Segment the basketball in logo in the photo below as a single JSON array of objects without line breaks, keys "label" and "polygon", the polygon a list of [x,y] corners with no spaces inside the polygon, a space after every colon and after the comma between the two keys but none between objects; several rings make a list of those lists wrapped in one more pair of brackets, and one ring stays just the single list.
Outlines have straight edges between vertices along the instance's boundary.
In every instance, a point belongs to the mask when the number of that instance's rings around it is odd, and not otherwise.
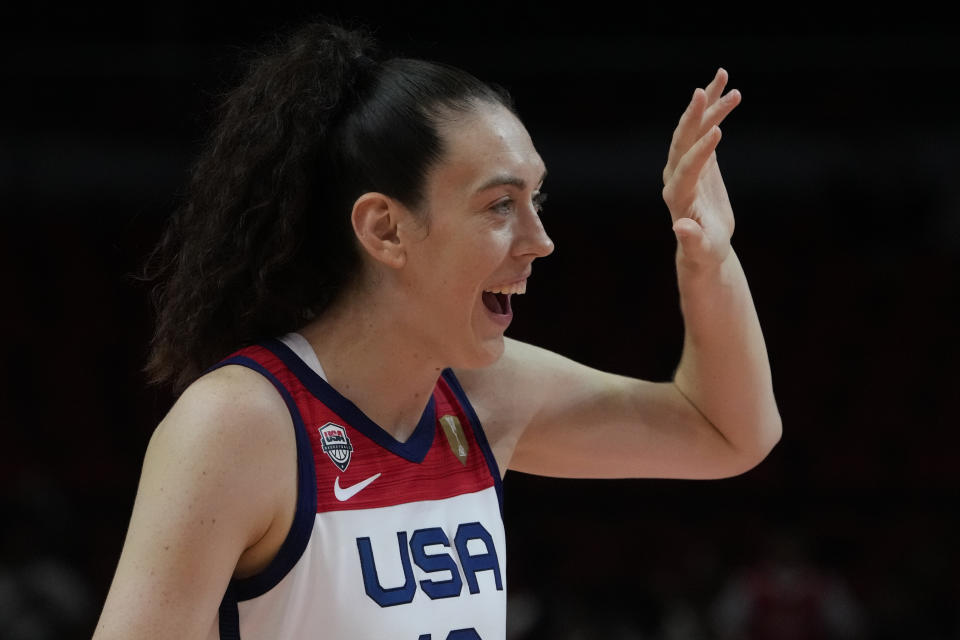
[{"label": "basketball in logo", "polygon": [[320,436],[322,449],[330,458],[341,471],[345,471],[350,463],[353,447],[346,433],[346,429],[342,426],[332,423],[329,423],[318,429]]}]

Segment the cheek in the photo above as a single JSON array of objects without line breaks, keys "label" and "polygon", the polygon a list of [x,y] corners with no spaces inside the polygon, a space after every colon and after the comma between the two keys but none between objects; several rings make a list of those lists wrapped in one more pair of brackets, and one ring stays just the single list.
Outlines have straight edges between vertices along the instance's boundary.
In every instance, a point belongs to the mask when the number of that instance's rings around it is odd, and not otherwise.
[{"label": "cheek", "polygon": [[444,265],[444,273],[437,276],[442,279],[451,287],[460,289],[481,287],[491,276],[496,270],[500,261],[495,245],[491,240],[479,232],[451,239],[446,248],[444,258],[437,261],[437,265]]},{"label": "cheek", "polygon": [[492,228],[483,224],[465,224],[454,228],[435,228],[432,233],[430,249],[420,256],[424,279],[434,291],[430,292],[434,298],[445,296],[451,299],[446,303],[469,304],[479,303],[483,287],[490,284],[502,267],[509,254],[510,244],[510,230],[503,228]]}]

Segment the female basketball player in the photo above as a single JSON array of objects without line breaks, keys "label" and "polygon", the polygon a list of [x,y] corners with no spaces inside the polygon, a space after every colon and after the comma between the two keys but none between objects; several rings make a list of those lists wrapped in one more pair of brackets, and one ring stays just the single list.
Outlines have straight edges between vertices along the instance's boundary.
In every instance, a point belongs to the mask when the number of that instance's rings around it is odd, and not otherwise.
[{"label": "female basketball player", "polygon": [[780,437],[780,425],[765,348],[745,277],[730,243],[734,220],[714,153],[720,138],[719,124],[741,100],[721,69],[705,89],[697,89],[676,127],[663,176],[664,193],[678,241],[676,263],[686,335],[674,381],[653,383],[597,371],[548,351],[503,337],[512,317],[511,296],[524,293],[534,262],[554,249],[539,217],[546,167],[505,94],[454,68],[409,59],[376,60],[365,35],[313,24],[258,61],[224,103],[219,122],[195,167],[187,202],[175,216],[153,260],[159,271],[158,322],[149,370],[183,392],[150,441],[126,542],[95,638],[143,638],[504,639],[506,578],[500,480],[507,468],[551,476],[715,478],[742,473],[762,460]]}]

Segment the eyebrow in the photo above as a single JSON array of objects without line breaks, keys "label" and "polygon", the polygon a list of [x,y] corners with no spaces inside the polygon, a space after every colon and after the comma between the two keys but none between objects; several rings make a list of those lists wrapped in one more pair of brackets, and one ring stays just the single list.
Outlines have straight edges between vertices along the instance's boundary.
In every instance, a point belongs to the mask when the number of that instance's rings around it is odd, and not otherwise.
[{"label": "eyebrow", "polygon": [[[512,174],[504,174],[496,175],[481,185],[476,191],[476,194],[496,186],[507,185],[516,187],[520,189],[525,189],[527,185],[526,181],[519,177]],[[538,183],[542,184],[548,173],[545,169]]]}]

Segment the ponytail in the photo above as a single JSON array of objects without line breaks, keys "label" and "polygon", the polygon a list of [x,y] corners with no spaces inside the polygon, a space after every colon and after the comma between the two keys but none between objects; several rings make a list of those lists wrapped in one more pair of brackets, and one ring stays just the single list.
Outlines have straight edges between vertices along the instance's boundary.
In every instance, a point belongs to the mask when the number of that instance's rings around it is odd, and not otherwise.
[{"label": "ponytail", "polygon": [[375,44],[368,34],[329,24],[310,24],[291,34],[272,51],[253,62],[241,84],[225,95],[217,113],[217,122],[196,159],[182,206],[174,214],[145,268],[146,279],[154,283],[152,294],[157,320],[146,370],[153,382],[170,384],[178,393],[210,366],[241,346],[297,329],[326,310],[358,275],[361,261],[348,216],[354,200],[365,191],[381,191],[414,208],[421,203],[427,170],[442,157],[443,146],[435,124],[441,111],[467,111],[482,100],[511,106],[508,95],[455,68],[430,62],[402,59],[378,62]]}]

